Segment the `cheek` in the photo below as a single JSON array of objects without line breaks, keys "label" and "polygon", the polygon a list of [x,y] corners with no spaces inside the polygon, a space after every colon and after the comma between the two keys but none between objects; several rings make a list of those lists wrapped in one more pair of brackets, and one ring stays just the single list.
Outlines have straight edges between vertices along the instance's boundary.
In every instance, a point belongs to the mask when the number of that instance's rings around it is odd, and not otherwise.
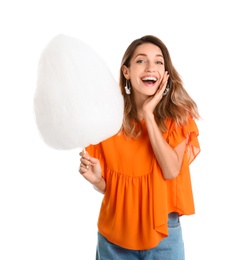
[{"label": "cheek", "polygon": [[158,72],[160,76],[160,79],[161,81],[164,76],[165,74],[165,69],[163,68],[158,71]]},{"label": "cheek", "polygon": [[138,84],[136,79],[133,77],[130,78],[131,87],[133,87],[137,85]]},{"label": "cheek", "polygon": [[128,73],[131,83],[135,83],[138,79],[138,74],[136,73],[137,72],[132,70],[128,72],[129,74]]}]

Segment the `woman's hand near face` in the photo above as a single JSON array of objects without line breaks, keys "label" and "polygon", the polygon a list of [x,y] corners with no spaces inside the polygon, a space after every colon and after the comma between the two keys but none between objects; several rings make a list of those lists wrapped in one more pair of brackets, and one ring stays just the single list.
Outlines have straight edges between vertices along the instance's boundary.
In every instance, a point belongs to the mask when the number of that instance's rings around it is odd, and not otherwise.
[{"label": "woman's hand near face", "polygon": [[158,103],[162,100],[163,96],[163,94],[167,86],[167,84],[169,76],[167,70],[164,74],[164,75],[159,87],[154,95],[148,98],[144,103],[142,109],[143,114],[144,118],[145,118],[147,114],[152,114],[153,116],[153,112]]}]

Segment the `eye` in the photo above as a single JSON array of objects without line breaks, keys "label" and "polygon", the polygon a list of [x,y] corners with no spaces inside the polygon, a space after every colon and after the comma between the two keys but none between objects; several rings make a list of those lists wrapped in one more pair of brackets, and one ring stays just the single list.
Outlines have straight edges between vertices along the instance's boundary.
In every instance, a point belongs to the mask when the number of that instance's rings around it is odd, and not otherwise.
[{"label": "eye", "polygon": [[142,63],[146,63],[146,60],[140,59],[135,62],[141,64]]},{"label": "eye", "polygon": [[162,61],[156,61],[155,63],[160,65],[164,65],[164,62]]}]

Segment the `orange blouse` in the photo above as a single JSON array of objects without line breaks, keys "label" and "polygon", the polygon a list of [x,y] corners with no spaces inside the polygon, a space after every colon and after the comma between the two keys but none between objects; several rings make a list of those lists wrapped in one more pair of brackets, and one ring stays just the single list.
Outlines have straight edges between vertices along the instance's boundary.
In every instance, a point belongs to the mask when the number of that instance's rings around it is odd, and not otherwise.
[{"label": "orange blouse", "polygon": [[162,173],[152,149],[144,120],[142,121],[143,129],[141,136],[136,139],[128,139],[122,135],[115,135],[107,139],[96,145],[90,145],[86,149],[90,155],[99,159],[103,170],[103,176],[106,181],[106,189],[100,211],[98,222],[98,229],[101,234],[111,242],[125,248],[136,250],[145,250],[157,246],[160,241],[168,235],[167,221],[169,212],[177,212],[181,215],[185,214],[187,215],[195,213],[193,196],[192,191],[189,166],[200,151],[199,143],[197,138],[198,134],[198,129],[194,120],[190,118],[185,126],[178,126],[170,119],[167,120],[168,131],[162,134],[171,147],[175,147],[183,141],[187,139],[186,149],[181,170],[178,176],[172,180],[164,180]]}]

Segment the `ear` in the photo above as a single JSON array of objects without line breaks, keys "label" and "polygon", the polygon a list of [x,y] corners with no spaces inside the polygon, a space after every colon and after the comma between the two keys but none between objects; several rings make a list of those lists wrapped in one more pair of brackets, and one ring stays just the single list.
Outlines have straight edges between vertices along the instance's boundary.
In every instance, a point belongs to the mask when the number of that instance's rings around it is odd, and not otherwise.
[{"label": "ear", "polygon": [[123,65],[122,68],[122,72],[124,76],[128,81],[129,79],[129,68],[127,66]]}]

